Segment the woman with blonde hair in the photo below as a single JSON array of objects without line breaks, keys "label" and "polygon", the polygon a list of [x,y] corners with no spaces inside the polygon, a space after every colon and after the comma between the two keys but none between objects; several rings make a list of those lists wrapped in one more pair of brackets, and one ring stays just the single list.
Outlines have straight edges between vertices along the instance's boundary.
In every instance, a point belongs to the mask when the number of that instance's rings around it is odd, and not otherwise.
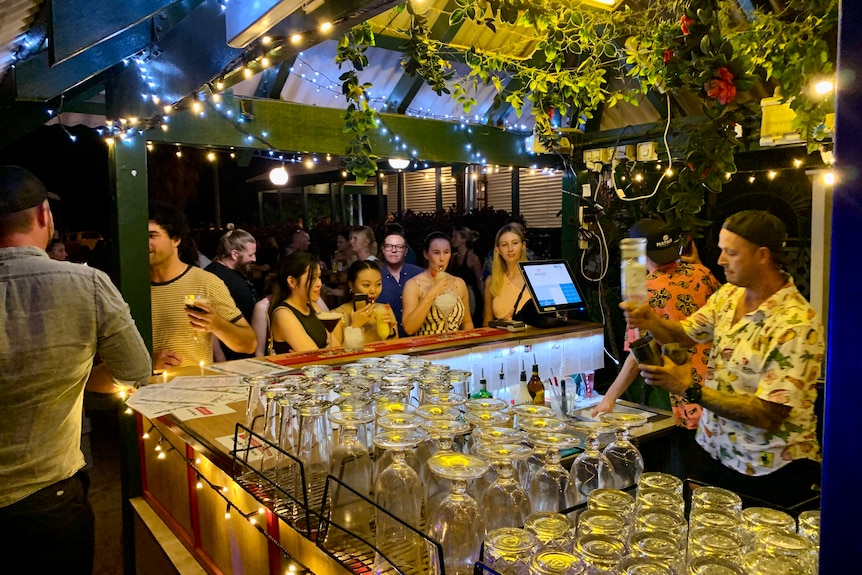
[{"label": "woman with blonde hair", "polygon": [[485,283],[485,289],[484,326],[494,319],[510,321],[513,315],[523,307],[531,298],[529,291],[525,290],[525,282],[517,262],[527,261],[526,246],[526,238],[520,226],[511,222],[503,226],[496,234],[494,252],[490,274]]},{"label": "woman with blonde hair", "polygon": [[369,261],[377,261],[378,245],[373,230],[367,226],[353,226],[350,231],[349,243],[355,254],[358,260]]}]

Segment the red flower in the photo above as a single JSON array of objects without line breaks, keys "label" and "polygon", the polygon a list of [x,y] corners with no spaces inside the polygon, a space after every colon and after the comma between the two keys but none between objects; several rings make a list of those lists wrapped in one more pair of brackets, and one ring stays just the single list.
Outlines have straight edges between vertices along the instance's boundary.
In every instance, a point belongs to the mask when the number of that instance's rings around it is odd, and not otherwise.
[{"label": "red flower", "polygon": [[690,26],[695,23],[695,19],[687,17],[688,16],[683,15],[680,20],[681,29],[684,35],[690,35]]},{"label": "red flower", "polygon": [[663,52],[663,62],[666,64],[670,62],[674,55],[674,51],[670,49],[665,49]]},{"label": "red flower", "polygon": [[727,68],[721,67],[718,71],[719,77],[711,79],[706,87],[708,96],[717,100],[719,104],[726,105],[734,100],[736,93],[736,87],[733,82],[734,76]]}]

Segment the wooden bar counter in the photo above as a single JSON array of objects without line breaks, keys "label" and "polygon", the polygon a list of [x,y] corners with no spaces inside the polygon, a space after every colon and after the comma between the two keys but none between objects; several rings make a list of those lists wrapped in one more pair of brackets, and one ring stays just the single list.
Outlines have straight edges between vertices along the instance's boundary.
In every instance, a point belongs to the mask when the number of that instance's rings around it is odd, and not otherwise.
[{"label": "wooden bar counter", "polygon": [[[346,566],[266,508],[233,479],[235,463],[224,438],[233,437],[237,422],[244,421],[244,402],[230,405],[234,412],[185,420],[170,415],[151,420],[138,416],[142,497],[132,502],[136,512],[136,562],[140,573],[188,572],[276,574],[293,573],[363,573],[369,570],[361,565]],[[345,364],[362,357],[381,357],[395,353],[414,355],[473,372],[475,383],[483,370],[493,395],[508,400],[517,385],[522,359],[529,371],[534,355],[546,380],[551,369],[559,376],[595,370],[603,366],[603,330],[600,324],[584,323],[544,330],[529,328],[518,333],[486,328],[444,336],[407,338],[369,345],[362,353],[347,354],[337,350],[278,355],[265,359],[290,368],[313,364]],[[207,368],[194,367],[172,371],[169,375],[201,375]],[[184,549],[170,551],[170,542],[179,541]],[[161,383],[166,379],[159,375],[152,383]],[[667,425],[643,431],[654,433]]]}]

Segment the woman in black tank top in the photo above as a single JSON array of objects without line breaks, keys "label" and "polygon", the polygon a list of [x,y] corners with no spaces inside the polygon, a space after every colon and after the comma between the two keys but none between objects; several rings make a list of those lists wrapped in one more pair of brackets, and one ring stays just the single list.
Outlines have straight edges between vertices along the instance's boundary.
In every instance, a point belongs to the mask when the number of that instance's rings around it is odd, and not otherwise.
[{"label": "woman in black tank top", "polygon": [[327,332],[317,315],[317,310],[313,304],[320,296],[321,282],[319,264],[317,258],[305,252],[295,252],[279,261],[277,268],[277,276],[269,310],[274,353],[284,353],[295,351],[309,351],[326,347],[327,341]]}]

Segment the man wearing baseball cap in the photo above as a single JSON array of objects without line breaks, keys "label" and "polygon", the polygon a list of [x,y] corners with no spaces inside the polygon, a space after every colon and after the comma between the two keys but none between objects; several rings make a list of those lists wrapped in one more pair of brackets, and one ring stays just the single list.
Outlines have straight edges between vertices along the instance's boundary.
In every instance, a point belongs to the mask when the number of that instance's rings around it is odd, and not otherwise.
[{"label": "man wearing baseball cap", "polygon": [[695,452],[695,460],[686,462],[689,478],[716,485],[787,508],[816,496],[811,486],[820,483],[820,457],[814,409],[816,380],[820,377],[824,351],[822,327],[816,313],[797,290],[791,277],[783,270],[786,229],[780,219],[766,211],[748,210],[731,215],[723,224],[718,243],[721,253],[717,263],[724,268],[727,281],[700,310],[678,323],[662,318],[646,305],[621,304],[630,327],[648,330],[659,342],[689,344],[712,341],[706,380],[702,387],[692,379],[689,365],[677,366],[666,358],[663,366],[639,366],[646,383],[658,386],[704,406],[696,437],[701,448]]},{"label": "man wearing baseball cap", "polygon": [[[633,224],[629,231],[629,238],[645,238],[647,242],[647,284],[649,305],[660,317],[680,321],[704,305],[720,285],[709,269],[699,263],[688,263],[680,261],[680,233],[667,223],[656,219],[642,219]],[[702,408],[696,403],[689,403],[682,397],[659,388],[652,388],[641,383],[644,399],[641,403],[672,410],[678,426],[692,434],[698,423]],[[603,398],[592,411],[593,418],[599,413],[613,411],[615,403],[632,384],[638,376],[638,365],[634,356],[630,353],[617,376]],[[691,346],[688,350],[691,360],[690,368],[692,380],[700,383],[705,379],[708,342]],[[677,454],[671,453],[665,471],[679,475],[683,474]],[[627,351],[631,343],[641,336],[632,328],[626,335],[625,348]]]},{"label": "man wearing baseball cap", "polygon": [[[94,268],[50,259],[45,251],[55,229],[48,199],[58,200],[31,172],[16,166],[0,166],[0,326],[0,485],[0,553],[9,565],[26,565],[49,552],[51,563],[70,573],[92,573],[94,549],[94,516],[86,496],[89,481],[82,469],[86,463],[80,445],[84,391],[116,392],[115,382],[126,387],[146,384],[151,374],[150,356],[124,301],[106,274]],[[94,368],[96,354],[105,362]]]}]

